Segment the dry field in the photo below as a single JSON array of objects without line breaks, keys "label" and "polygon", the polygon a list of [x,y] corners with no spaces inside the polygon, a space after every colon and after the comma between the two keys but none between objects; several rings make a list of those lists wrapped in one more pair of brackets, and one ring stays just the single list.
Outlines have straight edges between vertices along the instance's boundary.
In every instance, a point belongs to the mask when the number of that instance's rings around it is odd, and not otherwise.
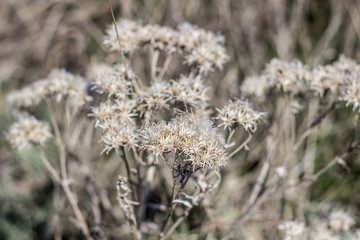
[{"label": "dry field", "polygon": [[360,240],[360,161],[359,157],[360,137],[359,117],[360,107],[360,2],[356,0],[208,0],[204,1],[176,0],[2,0],[0,7],[0,239],[211,239]]}]

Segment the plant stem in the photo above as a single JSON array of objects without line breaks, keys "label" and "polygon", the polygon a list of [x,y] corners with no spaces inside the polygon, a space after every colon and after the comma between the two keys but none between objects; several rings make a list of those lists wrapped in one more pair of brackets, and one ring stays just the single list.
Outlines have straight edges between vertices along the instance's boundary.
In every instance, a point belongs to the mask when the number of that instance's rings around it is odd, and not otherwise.
[{"label": "plant stem", "polygon": [[230,158],[240,151],[241,149],[245,148],[245,149],[247,148],[247,144],[251,141],[252,137],[252,134],[249,133],[249,135],[247,139],[236,149],[231,153],[228,156],[228,158]]},{"label": "plant stem", "polygon": [[228,136],[226,143],[227,146],[230,142],[235,132],[235,129],[232,129]]},{"label": "plant stem", "polygon": [[172,54],[169,55],[168,54],[162,68],[158,77],[160,78],[158,79],[163,79],[164,76],[168,69],[170,63],[172,59]]},{"label": "plant stem", "polygon": [[47,99],[46,102],[48,106],[50,114],[50,119],[55,135],[55,140],[57,145],[59,149],[60,161],[60,167],[61,177],[65,180],[69,179],[68,178],[67,176],[66,161],[66,147],[64,142],[60,133],[60,130],[55,117],[55,113],[53,109],[53,104],[52,106],[51,100]]},{"label": "plant stem", "polygon": [[37,147],[38,152],[39,150],[40,157],[46,168],[50,173],[55,181],[60,185],[61,185],[64,191],[67,198],[68,199],[73,210],[77,220],[80,228],[87,239],[91,240],[93,239],[90,234],[90,232],[87,225],[85,220],[79,208],[76,200],[69,186],[69,182],[64,179],[61,178],[55,169],[52,165],[48,160],[45,154],[42,149],[38,146]]},{"label": "plant stem", "polygon": [[131,174],[130,167],[129,163],[125,154],[125,150],[124,146],[120,146],[120,155],[123,160],[124,160],[126,168],[127,177],[130,184],[132,199],[134,201],[136,201],[135,195],[135,191],[133,189],[133,183],[131,179]]},{"label": "plant stem", "polygon": [[159,50],[154,49],[151,45],[150,47],[151,63],[151,82],[155,81],[156,76],[157,64],[159,56]]},{"label": "plant stem", "polygon": [[149,166],[146,172],[146,179],[145,188],[143,192],[142,200],[142,204],[139,212],[138,223],[138,224],[137,228],[140,229],[141,223],[142,220],[145,214],[146,208],[147,210],[147,205],[148,197],[150,189],[151,182],[153,181],[155,173],[155,166]]},{"label": "plant stem", "polygon": [[164,240],[168,239],[171,235],[181,223],[188,215],[190,211],[191,208],[187,208],[185,211],[176,221],[171,227],[164,235],[164,236],[160,238],[160,240]]},{"label": "plant stem", "polygon": [[192,174],[192,172],[190,172],[187,176],[185,180],[182,184],[179,190],[175,196],[174,192],[175,194],[175,186],[176,184],[174,180],[173,182],[172,195],[171,199],[172,199],[170,204],[169,211],[169,212],[164,222],[163,223],[161,230],[161,233],[159,237],[162,238],[163,234],[164,236],[164,231],[168,222],[172,215],[176,206],[176,203],[173,203],[173,200],[178,198],[181,192],[184,188],[186,184],[190,178]]}]

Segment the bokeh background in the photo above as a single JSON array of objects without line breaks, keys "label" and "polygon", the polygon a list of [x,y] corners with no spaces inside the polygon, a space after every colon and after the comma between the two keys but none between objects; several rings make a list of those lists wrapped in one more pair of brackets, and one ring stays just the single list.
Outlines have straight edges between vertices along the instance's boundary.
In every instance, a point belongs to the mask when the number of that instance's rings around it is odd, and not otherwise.
[{"label": "bokeh background", "polygon": [[[31,152],[16,152],[12,151],[4,136],[12,120],[5,99],[8,92],[21,87],[48,74],[53,67],[65,68],[71,72],[85,75],[88,66],[95,62],[114,63],[114,57],[101,45],[106,27],[112,20],[107,0],[1,0],[0,5],[0,184],[0,239],[56,239],[57,224],[61,222],[62,239],[78,239],[80,236],[71,231],[71,222],[64,223],[61,214],[52,214],[62,208],[63,201],[58,200],[60,189],[56,188],[47,176],[37,156]],[[230,59],[224,70],[209,75],[217,89],[216,95],[222,100],[240,96],[240,86],[245,76],[261,73],[266,63],[275,57],[287,60],[297,58],[305,63],[313,66],[333,62],[341,53],[356,60],[360,59],[360,1],[354,0],[208,0],[201,1],[186,0],[112,0],[115,16],[149,23],[175,27],[184,22],[189,22],[202,28],[223,34],[226,39],[226,46]],[[337,165],[314,184],[306,197],[317,206],[329,205],[349,209],[356,215],[360,209],[360,161],[355,152],[348,161],[349,171]],[[224,207],[225,213],[236,207],[241,198],[231,187],[241,178],[245,178],[256,172],[260,159],[255,150],[253,161],[224,170],[227,186],[223,187],[222,193],[231,197],[219,199],[232,207]],[[332,121],[327,125],[330,129],[319,151],[319,166],[327,161],[327,157],[333,155],[340,143],[338,136],[352,129],[336,127],[338,123],[345,123],[350,111],[342,111],[335,114]],[[202,214],[200,210],[191,216],[194,227]],[[111,192],[114,185],[111,181],[104,189]],[[261,224],[274,225],[269,218]],[[271,231],[261,235],[271,238]],[[71,211],[62,215],[71,216]],[[97,179],[104,182],[108,179]],[[116,176],[116,168],[112,174]]]}]

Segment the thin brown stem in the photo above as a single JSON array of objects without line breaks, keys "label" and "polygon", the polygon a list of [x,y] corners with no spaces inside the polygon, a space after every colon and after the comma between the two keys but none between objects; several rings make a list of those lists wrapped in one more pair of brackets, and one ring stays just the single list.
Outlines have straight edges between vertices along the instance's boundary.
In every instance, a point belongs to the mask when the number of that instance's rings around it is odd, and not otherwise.
[{"label": "thin brown stem", "polygon": [[40,146],[36,146],[37,149],[40,155],[40,158],[42,162],[46,168],[50,173],[52,178],[58,183],[61,184],[62,182],[61,178],[53,166],[48,160],[46,157],[45,153],[43,151]]},{"label": "thin brown stem", "polygon": [[72,207],[76,217],[79,223],[79,225],[87,239],[93,239],[91,236],[88,228],[84,218],[78,206],[78,204],[75,198],[75,197],[71,191],[69,186],[66,182],[62,184],[64,191]]},{"label": "thin brown stem", "polygon": [[131,190],[132,200],[135,201],[136,201],[135,192],[133,188],[133,184],[134,185],[131,179],[131,172],[129,163],[125,154],[125,149],[122,145],[120,148],[120,155],[123,160],[124,160],[126,168],[127,177],[130,184]]},{"label": "thin brown stem", "polygon": [[60,161],[60,170],[62,178],[66,180],[68,179],[67,173],[66,162],[66,147],[62,137],[60,133],[60,130],[55,117],[54,107],[53,106],[50,99],[49,98],[46,102],[48,106],[48,108],[50,112],[50,118],[51,124],[53,128],[55,135],[55,140],[57,145],[59,149]]},{"label": "thin brown stem", "polygon": [[146,178],[145,189],[144,189],[141,203],[142,203],[139,213],[138,224],[137,228],[140,229],[141,223],[142,220],[145,214],[145,212],[147,208],[147,204],[150,188],[151,182],[153,181],[155,173],[155,166],[149,166],[146,172]]},{"label": "thin brown stem", "polygon": [[179,190],[175,196],[175,186],[176,184],[174,180],[173,182],[172,195],[171,200],[172,198],[171,203],[169,208],[169,212],[164,222],[163,223],[161,230],[161,232],[159,236],[161,239],[164,235],[164,231],[167,225],[169,220],[173,214],[174,210],[176,206],[176,203],[173,202],[173,200],[178,198],[181,192],[184,188],[191,176],[193,172],[190,172],[187,176],[185,180],[183,182]]},{"label": "thin brown stem", "polygon": [[169,55],[168,54],[161,70],[160,69],[160,73],[158,77],[159,79],[163,79],[164,76],[167,71],[169,66],[172,59],[172,54]]},{"label": "thin brown stem", "polygon": [[230,142],[235,132],[235,129],[232,129],[228,136],[226,143],[227,146]]},{"label": "thin brown stem", "polygon": [[171,235],[182,222],[188,215],[190,211],[191,208],[187,208],[185,211],[176,221],[164,235],[164,236],[160,238],[160,240],[164,240],[168,239]]},{"label": "thin brown stem", "polygon": [[259,194],[263,184],[269,171],[270,167],[271,159],[273,155],[273,149],[274,147],[272,142],[274,142],[270,134],[267,139],[267,144],[268,148],[267,155],[266,159],[262,168],[259,175],[251,194],[249,199],[245,207],[242,211],[243,212],[247,212],[247,207],[248,209],[251,205],[252,206]]},{"label": "thin brown stem", "polygon": [[298,138],[291,149],[287,153],[284,158],[285,159],[287,159],[292,155],[297,152],[300,147],[302,144],[313,131],[315,128],[317,126],[322,123],[323,120],[334,110],[335,110],[338,103],[336,102],[334,102],[324,113],[320,114]]},{"label": "thin brown stem", "polygon": [[174,178],[173,183],[171,197],[171,202],[169,207],[168,208],[168,214],[167,216],[163,222],[161,229],[161,232],[163,232],[159,235],[161,236],[166,227],[167,224],[169,220],[172,215],[173,209],[173,202],[175,194],[175,189],[176,183]]},{"label": "thin brown stem", "polygon": [[[115,18],[114,13],[111,2],[112,1],[108,0],[108,3],[112,17],[113,22],[117,38],[120,49],[122,48],[121,42],[119,36],[118,30]],[[125,57],[124,54],[122,50],[120,50],[121,56],[123,61],[124,59],[125,61]]]},{"label": "thin brown stem", "polygon": [[87,225],[85,220],[79,208],[76,200],[69,186],[69,182],[67,181],[63,178],[61,178],[57,172],[48,160],[45,154],[40,147],[37,147],[38,150],[42,161],[47,169],[51,174],[54,180],[60,185],[61,185],[64,191],[67,198],[68,199],[73,210],[77,220],[80,228],[87,239],[91,240],[93,239],[90,234],[90,232]]},{"label": "thin brown stem", "polygon": [[252,135],[250,132],[249,135],[247,139],[236,149],[231,153],[228,156],[228,158],[230,158],[240,151],[241,149],[245,148],[245,149],[247,148],[247,144],[251,141],[252,137]]},{"label": "thin brown stem", "polygon": [[157,64],[159,56],[159,50],[155,49],[151,46],[150,47],[151,64],[151,80],[152,82],[155,81],[157,68]]}]

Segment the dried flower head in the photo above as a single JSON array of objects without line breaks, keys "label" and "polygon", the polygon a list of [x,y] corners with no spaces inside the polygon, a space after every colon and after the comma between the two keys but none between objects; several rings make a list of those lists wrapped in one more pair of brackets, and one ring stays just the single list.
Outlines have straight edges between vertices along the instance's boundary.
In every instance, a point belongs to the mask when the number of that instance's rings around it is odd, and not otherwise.
[{"label": "dried flower head", "polygon": [[167,123],[163,121],[159,123],[146,126],[140,133],[142,137],[142,145],[149,150],[156,156],[162,156],[167,153],[171,152],[175,153],[177,159],[182,159],[185,161],[189,161],[194,167],[197,166],[209,168],[218,168],[223,166],[227,163],[227,159],[224,148],[224,140],[222,135],[216,129],[211,121],[207,119],[195,118],[192,116],[181,116],[180,119],[174,119]]},{"label": "dried flower head", "polygon": [[331,65],[319,66],[315,68],[308,74],[307,79],[309,83],[310,88],[318,92],[319,92],[320,96],[323,96],[325,91],[328,90],[337,93],[342,90],[342,88],[347,86],[352,85],[352,81],[353,77],[358,78],[360,72],[360,68],[358,64],[353,60],[346,57],[342,55],[338,60]]},{"label": "dried flower head", "polygon": [[58,102],[65,98],[69,100],[72,105],[80,106],[93,99],[87,94],[88,82],[85,78],[81,77],[81,76],[70,73],[63,69],[53,69],[47,77],[49,83],[47,87],[50,91],[50,94],[55,96],[55,97]]},{"label": "dried flower head", "polygon": [[336,92],[338,89],[340,76],[339,78],[339,73],[334,67],[330,65],[325,65],[327,66],[319,66],[315,68],[310,72],[308,74],[307,78],[308,84],[310,89],[316,91],[320,96],[324,96],[325,91],[329,90],[332,92]]},{"label": "dried flower head", "polygon": [[[136,22],[128,20],[119,20],[117,23],[118,35],[117,37],[115,28],[112,23],[106,31],[107,34],[104,40],[104,43],[111,51],[118,50],[126,54],[130,54],[139,47],[149,44],[154,48],[160,50],[164,50],[170,54],[176,51],[181,54],[185,54],[186,62],[190,65],[198,67],[200,72],[205,74],[217,67],[221,70],[228,57],[223,46],[224,42],[224,38],[222,35],[213,33],[199,28],[196,26],[186,23],[179,26],[178,30],[175,30],[169,27],[164,27],[156,25],[146,25],[144,26]],[[118,36],[119,37],[120,43],[119,45]]]},{"label": "dried flower head", "polygon": [[8,94],[6,99],[9,105],[13,108],[21,109],[22,108],[29,108],[38,105],[45,96],[44,97],[44,92],[42,88],[36,88],[35,85],[37,85],[41,87],[43,80],[42,81],[38,81],[37,84],[33,84],[25,87],[19,90],[17,90],[13,91]]},{"label": "dried flower head", "polygon": [[203,44],[213,44],[222,45],[226,42],[223,36],[219,34],[215,34],[209,31],[202,29],[195,25],[186,22],[178,26],[179,34],[178,40],[179,44],[179,46],[189,52],[202,45]]},{"label": "dried flower head", "polygon": [[138,139],[136,127],[134,125],[126,124],[119,123],[118,121],[112,119],[107,121],[107,129],[103,134],[101,138],[100,142],[104,142],[105,146],[102,152],[103,153],[107,153],[111,151],[113,149],[118,150],[120,146],[125,146],[130,148],[132,147],[136,147],[137,145]]},{"label": "dried flower head", "polygon": [[132,71],[130,67],[123,64],[118,64],[113,66],[113,68],[109,71],[107,71],[99,76],[95,82],[94,86],[100,93],[107,92],[109,95],[109,97],[114,96],[117,98],[126,98],[130,92],[130,88],[133,81],[136,81],[136,74]]},{"label": "dried flower head", "polygon": [[312,232],[310,236],[311,236],[311,239],[318,240],[340,240],[340,236],[337,235],[332,232],[328,227],[326,223],[322,222],[316,226],[315,231]]},{"label": "dried flower head", "polygon": [[33,107],[40,103],[44,99],[53,97],[59,102],[64,99],[67,99],[69,103],[73,106],[79,107],[92,99],[87,93],[88,84],[87,80],[80,76],[72,74],[63,69],[53,69],[47,77],[46,79],[39,80],[23,88],[23,89],[11,92],[7,97],[7,100],[12,107],[19,108],[26,108]]},{"label": "dried flower head", "polygon": [[305,226],[304,223],[300,222],[293,221],[289,221],[283,223],[278,226],[278,229],[284,232],[285,238],[283,239],[288,240],[303,239],[301,238],[300,238],[303,234],[305,230]]},{"label": "dried flower head", "polygon": [[50,131],[50,127],[48,123],[39,121],[33,117],[26,117],[28,118],[23,118],[16,122],[11,125],[8,133],[6,137],[7,139],[14,148],[20,149],[30,143],[37,144],[41,145],[45,143],[52,135]]},{"label": "dried flower head", "polygon": [[139,29],[139,34],[141,41],[142,44],[148,44],[152,45],[155,49],[164,50],[165,50],[170,53],[172,53],[176,51],[178,46],[178,32],[173,29],[169,27],[163,27],[156,25],[147,25]]},{"label": "dried flower head", "polygon": [[101,103],[99,107],[93,107],[90,116],[94,116],[96,120],[95,127],[99,127],[103,130],[103,134],[100,141],[104,143],[105,147],[103,151],[107,153],[113,149],[117,151],[120,146],[134,147],[138,145],[137,144],[138,139],[137,135],[135,122],[133,118],[138,115],[134,111],[136,101],[134,100],[125,99],[112,101],[109,98],[106,102]]},{"label": "dried flower head", "polygon": [[186,61],[189,65],[196,66],[199,70],[200,74],[205,74],[205,75],[209,72],[214,70],[215,67],[221,69],[222,69],[224,65],[228,58],[225,48],[221,45],[214,43],[204,43],[197,47],[192,50],[189,55],[185,56]]},{"label": "dried flower head", "polygon": [[339,230],[348,231],[355,223],[355,222],[352,217],[343,211],[339,210],[331,213],[329,218],[330,218],[329,222],[332,229],[336,231],[341,231]]},{"label": "dried flower head", "polygon": [[346,106],[352,105],[353,107],[353,111],[358,110],[360,110],[360,77],[356,72],[352,72],[352,74],[349,74],[349,83],[343,86],[340,90],[340,94],[339,99],[343,101],[346,101]]},{"label": "dried flower head", "polygon": [[[168,100],[170,99],[169,90],[169,83],[164,81],[157,80],[149,87],[143,90],[141,90],[137,91],[134,95],[134,97],[137,101],[137,110],[140,114],[138,115],[143,116],[144,116],[145,112],[147,114],[152,114],[153,112],[158,110],[162,108],[167,108],[168,106]],[[146,119],[150,116],[145,115]]]},{"label": "dried flower head", "polygon": [[304,91],[306,88],[304,80],[307,74],[307,67],[303,65],[300,61],[296,60],[289,62],[277,59],[273,59],[267,65],[264,73],[267,78],[269,83],[280,88],[285,92],[289,92],[293,94],[297,94]]},{"label": "dried flower head", "polygon": [[352,59],[345,57],[347,56],[341,55],[337,61],[333,63],[334,68],[346,74],[346,73],[350,73],[354,71],[355,70],[359,70],[359,65]]},{"label": "dried flower head", "polygon": [[[126,54],[130,54],[139,46],[140,40],[139,34],[138,32],[141,26],[138,22],[123,19],[116,22],[118,34],[117,35],[116,30],[114,24],[110,24],[106,31],[106,35],[104,39],[103,44],[107,47],[112,51],[120,51]],[[117,40],[119,36],[119,41]],[[120,40],[120,45],[119,43]]]},{"label": "dried flower head", "polygon": [[99,126],[106,131],[108,126],[107,121],[116,119],[119,123],[126,124],[133,124],[134,120],[133,118],[138,115],[135,112],[135,107],[136,103],[135,100],[119,100],[111,101],[108,99],[107,101],[103,102],[97,107],[92,107],[92,113],[88,114],[96,119],[95,127]]},{"label": "dried flower head", "polygon": [[240,125],[244,127],[246,131],[251,132],[255,132],[259,121],[264,115],[264,113],[253,110],[249,103],[247,101],[239,100],[234,101],[236,102],[229,101],[231,102],[221,110],[218,109],[219,113],[218,118],[223,122],[218,126],[223,126],[226,128],[233,129]]},{"label": "dried flower head", "polygon": [[200,75],[196,76],[198,77],[193,78],[189,77],[181,76],[179,80],[175,81],[175,80],[171,81],[170,94],[175,102],[179,102],[183,103],[186,107],[190,107],[199,108],[207,106],[208,97],[206,94],[209,88],[205,86],[202,80]]},{"label": "dried flower head", "polygon": [[202,40],[202,36],[204,32],[204,30],[200,29],[195,25],[186,22],[178,26],[179,32],[179,45],[186,50],[189,51],[193,50],[196,47],[200,45]]}]

